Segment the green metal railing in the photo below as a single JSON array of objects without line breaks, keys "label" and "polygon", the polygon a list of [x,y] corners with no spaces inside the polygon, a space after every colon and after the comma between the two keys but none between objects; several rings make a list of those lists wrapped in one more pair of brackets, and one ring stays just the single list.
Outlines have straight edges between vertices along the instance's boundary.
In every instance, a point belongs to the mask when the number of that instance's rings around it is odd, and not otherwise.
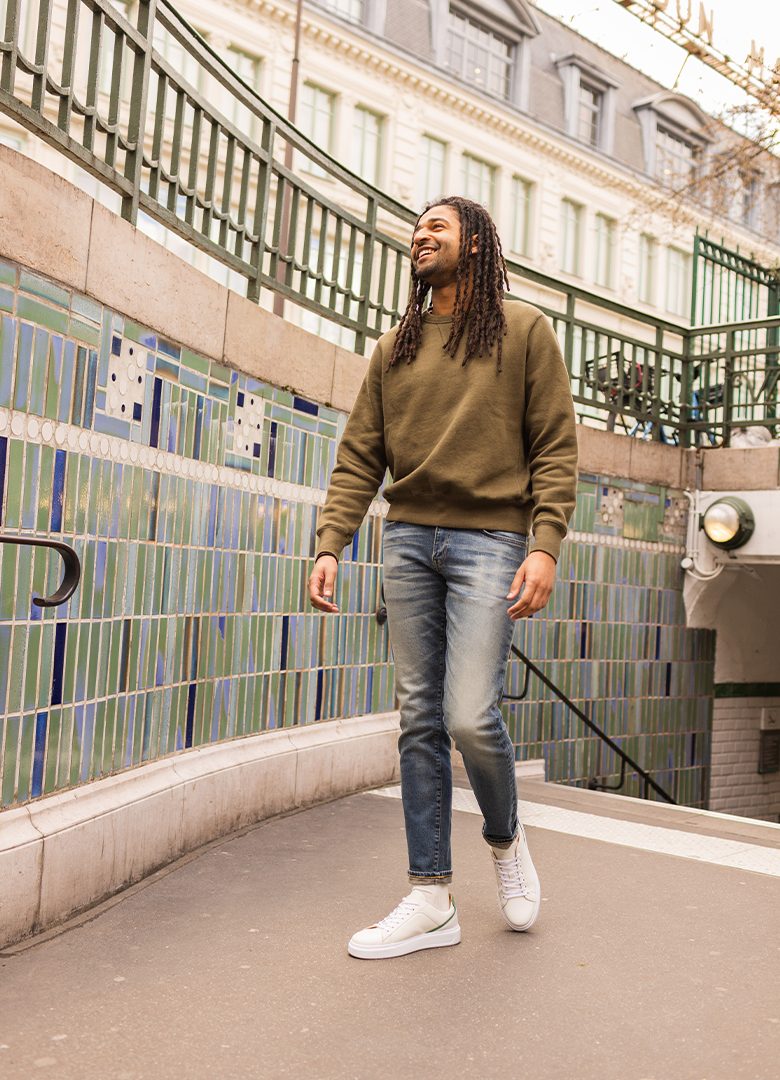
[{"label": "green metal railing", "polygon": [[[277,113],[228,67],[166,0],[139,0],[133,4],[101,0],[0,0],[0,109],[60,151],[120,196],[122,215],[135,225],[144,214],[245,279],[247,296],[261,303],[272,293],[295,305],[305,326],[339,333],[342,343],[360,352],[399,319],[409,289],[408,237],[415,213],[346,169]],[[653,317],[510,261],[510,283],[551,318],[561,341],[580,422],[637,435],[687,445],[697,438],[728,442],[733,423],[763,423],[775,420],[777,350],[774,326],[695,329]],[[743,347],[749,333],[765,334],[752,353]],[[760,393],[746,409],[747,391]]]}]

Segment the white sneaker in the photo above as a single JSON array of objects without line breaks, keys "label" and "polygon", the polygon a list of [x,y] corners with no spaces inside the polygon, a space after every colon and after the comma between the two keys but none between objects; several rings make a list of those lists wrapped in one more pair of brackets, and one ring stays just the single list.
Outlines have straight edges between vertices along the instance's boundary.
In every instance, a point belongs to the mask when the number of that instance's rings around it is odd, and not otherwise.
[{"label": "white sneaker", "polygon": [[518,825],[518,835],[508,849],[491,848],[497,878],[499,903],[504,919],[513,930],[520,931],[528,930],[537,919],[540,907],[540,885],[538,876],[532,861],[522,825]]},{"label": "white sneaker", "polygon": [[462,938],[455,905],[450,894],[448,909],[441,910],[430,903],[422,891],[414,888],[392,912],[378,923],[356,933],[348,943],[348,953],[357,958],[372,959],[396,957],[420,950],[458,944]]}]

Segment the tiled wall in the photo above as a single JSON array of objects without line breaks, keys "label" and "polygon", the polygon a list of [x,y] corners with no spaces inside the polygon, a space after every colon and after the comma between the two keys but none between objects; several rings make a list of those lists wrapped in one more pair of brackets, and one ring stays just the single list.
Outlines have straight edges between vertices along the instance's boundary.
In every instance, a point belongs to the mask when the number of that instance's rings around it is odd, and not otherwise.
[{"label": "tiled wall", "polygon": [[344,416],[200,358],[88,300],[8,265],[0,265],[0,453],[1,531],[59,537],[74,546],[82,561],[82,584],[66,607],[44,610],[32,604],[32,595],[53,593],[62,571],[58,556],[41,549],[0,545],[0,773],[5,806],[193,746],[280,726],[392,709],[394,692],[385,633],[372,615],[378,601],[381,519],[372,513],[344,559],[340,614],[325,620],[302,605],[321,488],[330,472]]},{"label": "tiled wall", "polygon": [[[577,506],[568,543],[562,549],[557,584],[547,609],[518,627],[514,641],[577,706],[633,758],[650,771],[656,781],[680,803],[707,806],[715,642],[714,631],[686,629],[682,593],[681,546],[684,537],[686,502],[682,495],[663,487],[581,474]],[[525,756],[546,758],[548,779],[586,784],[589,777],[609,775],[614,784],[621,768],[614,754],[532,675],[524,702],[503,707],[511,733]],[[510,694],[522,693],[524,665],[513,660],[507,687]],[[622,793],[641,795],[640,783],[629,775]]]},{"label": "tiled wall", "polygon": [[[306,609],[304,587],[314,543],[315,519],[345,416],[209,361],[93,302],[6,263],[0,265],[0,531],[55,537],[73,544],[83,561],[83,582],[66,608],[42,610],[31,603],[33,595],[51,593],[59,582],[60,561],[49,551],[0,544],[0,805],[7,806],[197,745],[265,729],[393,708],[393,683],[385,630],[376,623],[382,516],[376,504],[343,561],[341,615],[326,619]],[[679,494],[661,488],[583,475],[572,539],[564,548],[557,588],[548,611],[518,628],[518,643],[581,706],[684,801],[701,806],[706,797],[713,659],[712,634],[685,630],[679,563],[685,508]],[[599,761],[596,741],[532,678],[526,703],[504,706],[521,757],[546,756],[551,778],[584,782],[592,772],[615,772],[607,754]],[[523,678],[513,662],[507,691],[517,693]]]}]

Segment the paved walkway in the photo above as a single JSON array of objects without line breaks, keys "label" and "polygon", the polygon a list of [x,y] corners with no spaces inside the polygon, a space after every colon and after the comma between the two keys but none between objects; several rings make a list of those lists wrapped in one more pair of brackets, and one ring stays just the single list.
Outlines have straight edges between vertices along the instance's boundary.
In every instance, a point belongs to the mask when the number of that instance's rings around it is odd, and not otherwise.
[{"label": "paved walkway", "polygon": [[[381,962],[354,961],[344,948],[351,932],[387,912],[404,892],[405,845],[399,799],[366,793],[268,822],[186,858],[64,929],[0,955],[0,1077],[13,1080],[50,1076],[62,1080],[217,1080],[288,1077],[342,1080],[407,1077],[554,1080],[776,1080],[780,1072],[780,871],[780,830],[734,819],[703,818],[530,781],[521,788],[544,899],[539,923],[528,934],[512,934],[498,914],[489,859],[465,790],[454,815],[455,891],[464,938],[459,946]],[[723,862],[739,850],[762,862],[763,873]],[[678,844],[677,855],[653,849],[661,841]],[[678,846],[690,842],[696,850],[682,858]],[[712,839],[731,847],[702,850]],[[563,831],[576,819],[580,836]]]}]

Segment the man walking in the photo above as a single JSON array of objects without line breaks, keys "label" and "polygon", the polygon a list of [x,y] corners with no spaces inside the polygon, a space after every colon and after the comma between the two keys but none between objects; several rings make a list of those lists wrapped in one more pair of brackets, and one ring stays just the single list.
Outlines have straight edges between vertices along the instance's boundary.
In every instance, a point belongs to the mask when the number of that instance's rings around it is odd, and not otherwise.
[{"label": "man walking", "polygon": [[351,956],[379,959],[460,942],[460,928],[452,894],[450,737],[460,751],[484,820],[483,835],[491,849],[502,914],[512,930],[524,931],[534,923],[540,907],[539,882],[518,817],[514,750],[499,709],[515,621],[543,609],[553,589],[556,561],[575,504],[577,448],[573,403],[566,371],[551,324],[539,310],[523,302],[503,302],[507,271],[494,223],[482,205],[452,195],[427,206],[416,223],[411,242],[412,280],[409,304],[399,325],[380,338],[344,432],[319,524],[316,562],[309,580],[310,602],[325,613],[339,610],[333,601],[339,554],[356,532],[388,468],[393,479],[384,492],[390,507],[384,531],[383,577],[401,720],[399,749],[411,892],[381,921],[355,934],[347,945]]}]

